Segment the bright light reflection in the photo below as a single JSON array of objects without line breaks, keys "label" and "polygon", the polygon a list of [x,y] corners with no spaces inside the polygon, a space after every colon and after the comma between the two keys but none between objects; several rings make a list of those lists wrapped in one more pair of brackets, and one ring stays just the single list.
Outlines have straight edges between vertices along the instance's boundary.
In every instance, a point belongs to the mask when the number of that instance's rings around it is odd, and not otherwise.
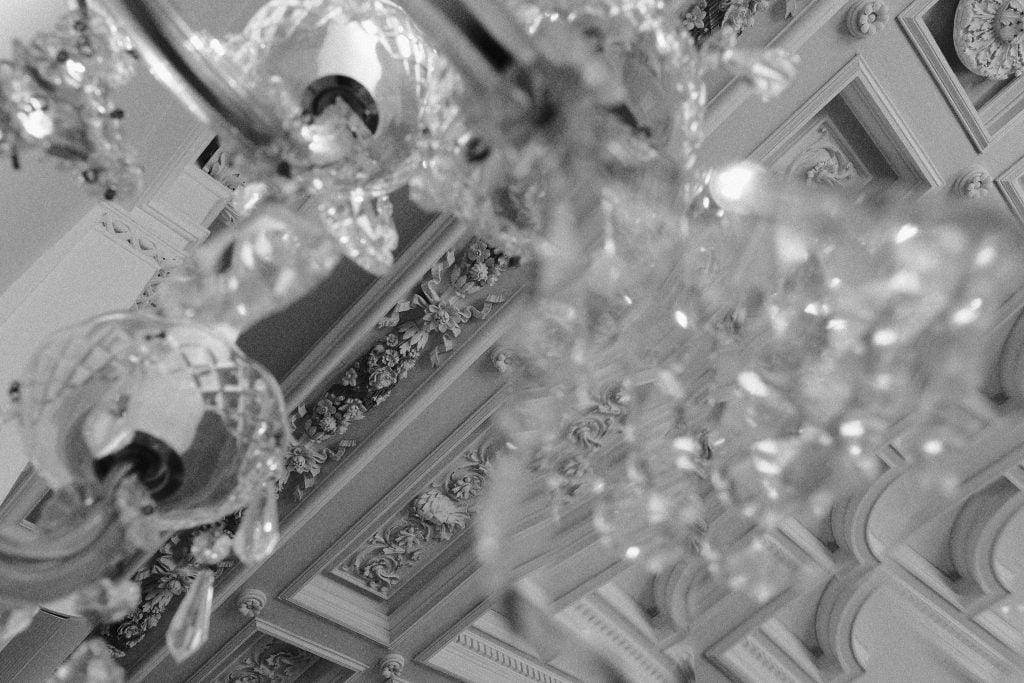
[{"label": "bright light reflection", "polygon": [[900,227],[895,237],[895,241],[898,245],[911,239],[919,233],[919,229],[917,226],[908,223]]}]

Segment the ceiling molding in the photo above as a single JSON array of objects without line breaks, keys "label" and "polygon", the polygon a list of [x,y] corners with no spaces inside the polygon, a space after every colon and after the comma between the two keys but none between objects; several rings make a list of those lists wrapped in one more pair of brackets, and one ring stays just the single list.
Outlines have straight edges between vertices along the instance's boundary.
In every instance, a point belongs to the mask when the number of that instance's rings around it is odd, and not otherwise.
[{"label": "ceiling molding", "polygon": [[178,136],[175,153],[169,156],[152,179],[147,179],[146,185],[128,208],[129,210],[146,206],[158,195],[165,184],[173,181],[183,168],[190,165],[197,166],[197,160],[203,151],[215,136],[209,125],[189,115],[191,120],[183,125],[184,133]]},{"label": "ceiling molding", "polygon": [[781,650],[760,633],[756,631],[748,634],[732,647],[725,651],[712,655],[716,664],[741,680],[750,680],[762,683],[815,683],[814,679],[805,674],[799,666]]},{"label": "ceiling molding", "polygon": [[427,660],[430,665],[461,680],[487,681],[491,683],[580,683],[580,681],[538,661],[522,652],[474,629],[467,629]]},{"label": "ceiling molding", "polygon": [[281,598],[332,622],[345,627],[376,642],[386,646],[391,643],[390,626],[384,603],[368,596],[354,588],[346,586],[321,574],[315,574],[297,585],[288,587],[282,594]]},{"label": "ceiling molding", "polygon": [[805,102],[751,154],[751,158],[770,167],[780,160],[806,128],[835,98],[842,98],[866,131],[874,144],[901,181],[919,186],[918,192],[943,186],[943,178],[863,58],[857,54]]},{"label": "ceiling molding", "polygon": [[990,681],[1011,679],[1024,660],[1024,655],[1014,652],[997,641],[980,626],[958,612],[941,598],[936,600],[933,593],[914,577],[899,568],[893,567],[892,571],[897,581],[891,582],[924,619],[923,623],[940,647],[944,648],[957,663],[980,680]]},{"label": "ceiling molding", "polygon": [[[488,437],[486,423],[507,398],[502,386],[455,428],[441,444],[419,462],[414,469],[410,472],[336,541],[302,574],[282,593],[286,599],[300,591],[303,583],[322,573],[332,574],[333,578],[351,582],[365,593],[368,589],[350,576],[350,572],[338,569],[362,549],[367,539],[390,524],[406,516],[411,501],[425,490],[447,470],[451,469],[465,453],[485,443]],[[378,591],[369,591],[379,598],[388,597]]]},{"label": "ceiling molding", "polygon": [[959,511],[950,531],[949,546],[954,566],[963,578],[972,582],[983,595],[1008,596],[1010,587],[1004,585],[997,573],[995,563],[995,551],[997,542],[1012,518],[1024,510],[1024,493],[1015,485],[1004,478],[999,478],[991,485],[971,496]]},{"label": "ceiling molding", "polygon": [[[780,32],[767,43],[766,48],[782,50],[792,53],[798,53],[801,47],[835,15],[839,13],[847,4],[847,0],[815,0],[806,4],[797,16],[787,22]],[[708,102],[704,122],[704,134],[708,135],[722,124],[755,93],[744,77],[734,77]]]},{"label": "ceiling molding", "polygon": [[159,268],[173,268],[184,259],[184,251],[172,246],[161,235],[155,234],[153,230],[141,226],[135,218],[119,209],[114,205],[109,204],[104,206],[95,223],[95,227],[99,232],[147,263]]},{"label": "ceiling molding", "polygon": [[961,85],[925,22],[924,15],[939,0],[915,0],[898,15],[897,19],[908,39],[923,62],[934,81],[952,109],[957,119],[977,151],[982,153],[992,140],[992,136],[966,92]]},{"label": "ceiling molding", "polygon": [[600,596],[592,594],[577,601],[556,615],[556,619],[572,632],[586,634],[588,644],[624,668],[632,680],[669,683],[680,680],[680,667],[664,655],[649,638],[606,600]]},{"label": "ceiling molding", "polygon": [[[362,643],[353,643],[354,638],[339,639],[335,634],[325,633],[321,623],[313,623],[308,614],[293,609],[279,600],[271,603],[270,608],[255,621],[258,629],[280,641],[291,644],[324,660],[329,661],[352,672],[368,671],[374,669],[374,663],[380,658],[377,650],[369,649]],[[358,654],[371,656],[364,657],[368,662],[354,655]]]},{"label": "ceiling molding", "polygon": [[858,614],[866,602],[882,583],[884,576],[872,566],[861,565],[853,567],[829,581],[818,603],[815,614],[815,630],[818,643],[823,653],[821,660],[824,677],[830,681],[846,681],[865,673],[865,667],[859,660],[853,636],[853,628]]},{"label": "ceiling molding", "polygon": [[1023,156],[993,181],[1009,206],[1011,212],[1018,222],[1024,223],[1024,187],[1021,186],[1024,179],[1024,157]]},{"label": "ceiling molding", "polygon": [[430,222],[410,246],[406,248],[386,277],[378,278],[363,297],[347,311],[303,358],[282,382],[282,389],[286,399],[289,411],[319,392],[332,381],[332,377],[341,368],[349,367],[379,335],[379,324],[394,306],[395,302],[403,299],[420,284],[426,273],[463,239],[466,231],[464,225],[448,214],[442,214]]}]

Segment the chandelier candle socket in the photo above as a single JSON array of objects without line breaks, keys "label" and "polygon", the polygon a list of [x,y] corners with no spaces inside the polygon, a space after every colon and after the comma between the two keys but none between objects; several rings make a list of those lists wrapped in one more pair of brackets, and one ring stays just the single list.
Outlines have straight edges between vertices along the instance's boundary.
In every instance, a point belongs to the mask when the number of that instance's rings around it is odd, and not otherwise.
[{"label": "chandelier candle socket", "polygon": [[[496,443],[409,500],[404,516],[354,552],[347,567],[384,597],[426,546],[467,530],[480,504],[478,551],[486,584],[522,617],[517,634],[535,641],[552,616],[497,557],[522,529],[517,494],[544,489],[553,501],[553,528],[579,509],[613,553],[658,572],[692,561],[729,588],[766,602],[799,573],[780,570],[768,533],[795,515],[823,521],[841,492],[878,475],[877,453],[898,421],[907,427],[902,448],[910,461],[926,463],[964,447],[964,437],[943,423],[938,406],[979,386],[986,369],[975,351],[1007,292],[1021,283],[1024,259],[1001,222],[973,204],[933,214],[870,195],[856,200],[832,192],[856,175],[846,156],[824,148],[800,159],[803,183],[792,187],[749,162],[706,174],[699,169],[707,71],[725,68],[765,99],[780,94],[794,76],[796,58],[778,50],[748,51],[736,35],[769,3],[759,0],[718,3],[724,31],[703,34],[699,50],[689,35],[711,24],[707,4],[622,0],[269,0],[237,35],[209,36],[165,0],[107,0],[113,22],[81,6],[71,26],[96,55],[60,54],[67,27],[0,64],[0,147],[14,156],[29,143],[74,160],[87,182],[117,193],[133,185],[130,156],[121,148],[106,88],[128,74],[123,58],[137,48],[152,71],[219,134],[223,165],[239,173],[238,221],[224,227],[163,278],[155,314],[110,313],[57,333],[37,351],[22,380],[15,413],[38,471],[57,491],[42,512],[37,545],[0,539],[0,636],[10,638],[36,606],[72,593],[95,622],[118,618],[136,595],[123,584],[146,554],[159,558],[133,575],[158,587],[114,631],[130,646],[184,593],[166,634],[167,649],[179,663],[200,650],[209,636],[215,576],[238,559],[254,566],[272,555],[281,537],[277,498],[294,472],[296,502],[352,443],[340,437],[384,400],[424,354],[438,367],[466,328],[505,299],[491,288],[510,267],[527,263],[519,320],[490,361],[510,382],[509,403],[491,420]],[[240,333],[311,292],[346,257],[375,276],[389,273],[399,241],[388,195],[406,185],[423,206],[452,214],[475,231],[459,251],[447,253],[381,323],[392,329],[288,421],[278,381],[234,346]],[[1020,71],[1019,0],[960,1],[956,50],[980,74],[999,79]],[[889,9],[880,0],[855,3],[845,17],[851,34],[864,37],[885,27]],[[86,669],[120,675],[92,639],[57,674],[69,681]],[[754,531],[729,545],[708,537],[709,519],[722,508],[736,513]],[[991,180],[963,175],[955,185],[966,196],[979,195]],[[398,681],[403,661],[396,655],[382,661],[381,676]],[[980,58],[993,40],[1007,46],[995,67]],[[242,595],[242,613],[257,616],[265,599]],[[616,668],[583,637],[601,671]],[[64,145],[70,126],[82,148]]]}]

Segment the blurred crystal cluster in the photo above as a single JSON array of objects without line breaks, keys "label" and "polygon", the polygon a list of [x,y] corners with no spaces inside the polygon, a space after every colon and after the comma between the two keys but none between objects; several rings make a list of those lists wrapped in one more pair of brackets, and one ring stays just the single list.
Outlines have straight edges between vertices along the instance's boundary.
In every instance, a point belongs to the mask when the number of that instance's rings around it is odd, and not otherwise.
[{"label": "blurred crystal cluster", "polygon": [[645,561],[654,569],[700,555],[722,571],[758,571],[751,559],[737,563],[703,535],[709,517],[731,508],[767,532],[789,516],[823,518],[838,499],[878,475],[878,454],[900,422],[902,447],[910,461],[921,463],[964,447],[960,434],[938,417],[940,405],[977,391],[985,370],[978,350],[996,307],[1021,281],[1019,250],[996,216],[916,213],[881,201],[854,204],[844,196],[810,192],[776,182],[755,166],[742,165],[717,172],[673,230],[644,235],[648,244],[638,251],[636,235],[606,241],[601,250],[571,263],[579,275],[537,292],[518,343],[525,370],[504,425],[513,450],[526,454],[534,469],[545,476],[559,506],[593,495],[598,532],[627,558]]},{"label": "blurred crystal cluster", "polygon": [[22,150],[39,148],[76,172],[89,191],[106,199],[133,196],[139,188],[141,173],[123,139],[120,123],[124,113],[112,100],[111,91],[127,82],[134,70],[136,58],[130,38],[103,14],[82,2],[62,18],[51,31],[36,34],[27,44],[15,39],[10,60],[0,60],[0,153],[10,157],[15,168],[19,167]]},{"label": "blurred crystal cluster", "polygon": [[[698,556],[737,586],[762,586],[775,577],[760,545],[718,549],[704,534],[712,510],[729,508],[766,530],[792,515],[824,515],[842,492],[875,475],[875,455],[900,420],[909,457],[925,461],[964,446],[938,415],[938,405],[980,386],[979,340],[1005,294],[1020,283],[1021,254],[990,215],[899,211],[882,197],[847,198],[784,186],[751,165],[706,172],[698,166],[707,69],[729,68],[767,98],[780,93],[795,73],[792,56],[742,50],[729,29],[696,47],[690,37],[696,14],[660,0],[508,0],[506,4],[449,2],[447,13],[380,0],[271,0],[236,36],[210,37],[158,0],[108,0],[112,14],[127,26],[153,71],[217,128],[227,155],[247,181],[238,196],[242,221],[196,249],[163,286],[159,319],[134,313],[102,318],[65,333],[43,349],[26,387],[20,419],[40,444],[36,462],[85,495],[55,502],[55,520],[91,514],[101,498],[136,548],[160,548],[161,533],[246,509],[238,527],[215,526],[199,536],[190,553],[207,566],[222,562],[230,548],[247,563],[265,559],[277,541],[276,481],[283,466],[282,401],[277,384],[230,343],[243,329],[305,295],[346,256],[375,275],[387,272],[397,240],[387,194],[406,183],[423,205],[456,215],[496,248],[531,265],[533,276],[515,333],[514,400],[498,419],[508,438],[507,458],[520,457],[545,482],[558,510],[577,501],[592,502],[595,526],[608,545],[655,568]],[[121,144],[107,90],[129,76],[132,51],[124,33],[83,5],[58,27],[0,66],[0,141],[12,155],[30,144],[67,159],[105,194],[131,189],[137,176]],[[170,595],[192,582],[167,635],[172,655],[183,659],[200,647],[208,634],[215,569],[203,569],[186,581],[166,579]],[[71,678],[90,666],[106,672],[109,661],[89,642],[65,668]],[[187,447],[208,416],[222,422],[217,448]],[[84,610],[104,616],[123,605],[90,588]],[[2,613],[5,633],[28,622],[20,606]],[[174,476],[194,485],[196,500],[164,490]],[[171,524],[149,524],[167,505],[182,503]],[[491,525],[482,546],[498,548],[504,532]],[[57,410],[76,415],[73,439]],[[751,15],[763,2],[731,3]],[[495,475],[495,490],[519,485]]]}]

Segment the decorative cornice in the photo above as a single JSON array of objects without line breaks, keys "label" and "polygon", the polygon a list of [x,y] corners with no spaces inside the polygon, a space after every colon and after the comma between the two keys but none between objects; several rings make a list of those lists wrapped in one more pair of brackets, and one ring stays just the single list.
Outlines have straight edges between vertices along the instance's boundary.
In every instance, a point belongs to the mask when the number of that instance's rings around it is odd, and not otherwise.
[{"label": "decorative cornice", "polygon": [[760,671],[757,680],[762,681],[768,680],[783,683],[802,683],[799,679],[790,672],[781,661],[751,635],[740,640],[739,647],[744,655],[743,659],[745,664],[751,664]]},{"label": "decorative cornice", "polygon": [[[841,94],[855,116],[902,182],[915,184],[918,192],[944,185],[942,176],[864,59],[858,54],[846,64],[752,153],[751,158],[770,167],[784,157],[801,131],[823,111],[829,103]],[[819,4],[825,4],[825,0],[819,0]]]},{"label": "decorative cornice", "polygon": [[[429,355],[436,367],[441,362],[441,354],[451,352],[465,325],[476,319],[485,319],[494,305],[505,300],[503,296],[487,292],[515,262],[476,238],[458,252],[447,252],[422,281],[418,294],[393,306],[380,327],[396,327],[339,377],[338,381],[308,411],[304,403],[292,413],[292,421],[307,427],[305,435],[292,436],[285,480],[281,483],[281,491],[301,474],[293,490],[298,501],[313,486],[327,459],[339,460],[355,442],[336,439],[356,419],[360,419],[387,399],[394,385],[414,366],[431,341],[437,345]],[[141,604],[124,621],[103,628],[102,633],[118,654],[136,646],[189,587],[199,568],[190,551],[195,536],[211,531],[209,526],[175,534],[147,566],[134,575],[143,584]],[[419,504],[425,524],[445,512],[441,494],[427,492]],[[321,434],[327,416],[335,420],[333,433],[316,440],[309,433]],[[214,526],[230,534],[239,522],[235,515]],[[236,564],[233,557],[217,565],[217,576]],[[351,386],[345,377],[356,368],[356,383]],[[331,414],[317,412],[319,405],[331,404]],[[402,566],[416,562],[414,558],[406,557]],[[384,376],[390,371],[393,381],[388,385]],[[388,351],[398,351],[397,359]],[[451,529],[450,523],[439,529]],[[431,539],[439,532],[431,530]]]},{"label": "decorative cornice", "polygon": [[165,246],[149,235],[133,219],[112,210],[108,209],[101,212],[98,219],[98,226],[103,233],[139,256],[150,261],[160,268],[172,268],[182,261],[183,255]]},{"label": "decorative cornice", "polygon": [[383,596],[387,596],[400,580],[400,571],[419,562],[425,545],[447,542],[464,529],[475,511],[475,503],[489,475],[489,467],[493,444],[485,441],[463,453],[461,466],[447,475],[443,482],[433,484],[410,501],[404,518],[381,529],[372,535],[363,548],[343,564],[344,570],[364,583],[370,589]]},{"label": "decorative cornice", "polygon": [[474,239],[457,253],[450,251],[434,265],[413,296],[394,305],[379,327],[394,329],[336,378],[334,384],[315,401],[299,405],[292,413],[294,431],[283,489],[296,474],[294,494],[300,500],[314,484],[326,461],[339,459],[356,442],[341,439],[353,422],[364,419],[367,412],[385,402],[396,385],[407,376],[431,343],[436,344],[429,353],[433,367],[440,365],[441,354],[450,352],[465,326],[475,319],[486,319],[494,305],[504,301],[504,297],[488,290],[496,284],[507,269],[515,266],[515,261],[478,239]]},{"label": "decorative cornice", "polygon": [[625,667],[640,680],[646,681],[670,683],[679,679],[679,670],[660,653],[654,645],[635,629],[618,622],[616,615],[594,598],[586,596],[558,614],[558,620],[576,630],[587,633],[589,639],[613,660]]},{"label": "decorative cornice", "polygon": [[501,678],[494,676],[491,680],[518,680],[539,683],[574,683],[574,679],[559,673],[531,659],[519,652],[472,630],[466,630],[459,633],[453,643],[431,658],[431,663],[436,665],[443,659],[450,660],[444,668],[452,672],[456,666],[461,669],[459,660],[468,657],[481,659],[492,668],[496,668],[504,674]]}]

